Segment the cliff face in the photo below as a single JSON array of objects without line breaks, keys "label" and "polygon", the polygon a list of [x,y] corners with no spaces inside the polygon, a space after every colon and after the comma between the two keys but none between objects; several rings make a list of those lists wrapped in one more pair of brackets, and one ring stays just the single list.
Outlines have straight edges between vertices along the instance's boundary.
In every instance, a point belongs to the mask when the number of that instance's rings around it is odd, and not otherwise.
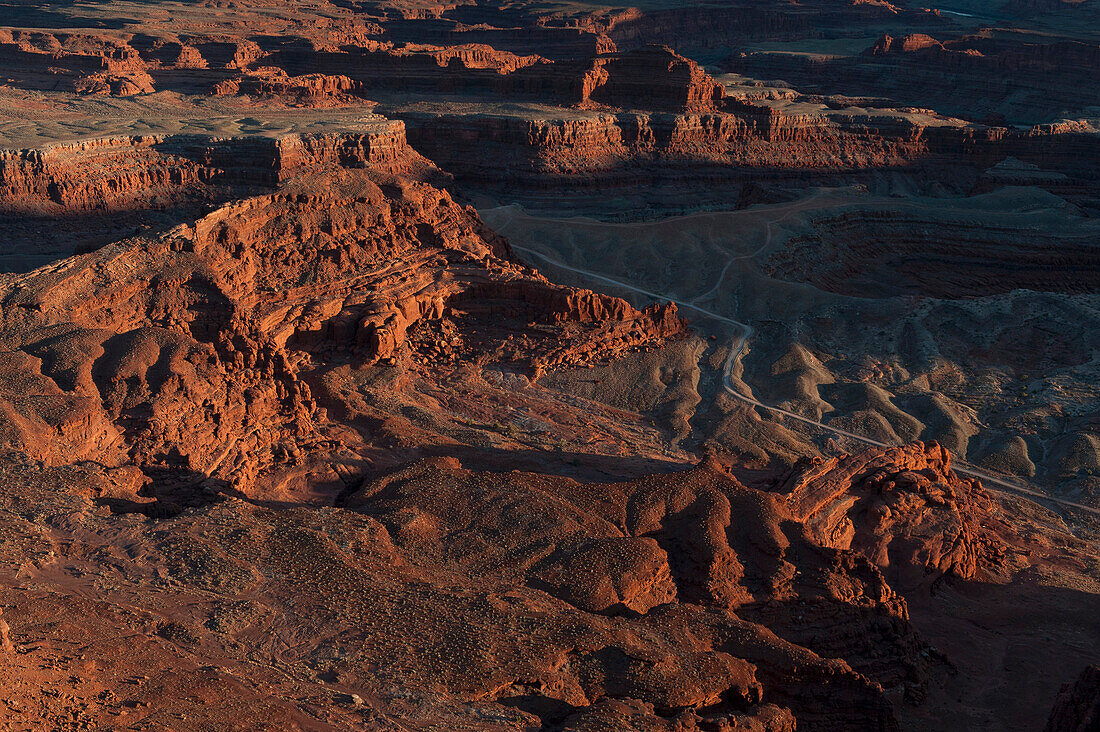
[{"label": "cliff face", "polygon": [[236,95],[240,94],[267,99],[286,101],[312,107],[332,106],[353,101],[361,96],[363,84],[345,75],[307,74],[299,76],[289,76],[280,69],[279,72],[250,74],[239,78],[226,80],[215,85],[212,91],[215,95]]},{"label": "cliff face", "polygon": [[[744,106],[736,112],[703,114],[595,114],[567,119],[534,120],[516,117],[407,115],[407,120],[414,143],[455,174],[475,173],[480,167],[505,177],[509,172],[576,173],[604,171],[642,160],[657,163],[711,163],[733,168],[742,167],[838,170],[908,165],[930,155],[955,149],[981,151],[984,141],[968,132],[925,128],[902,119],[852,118],[841,124],[820,115],[787,115],[762,107]],[[443,144],[440,136],[443,125],[456,130],[454,143]],[[475,148],[481,151],[481,159],[469,154]]]},{"label": "cliff face", "polygon": [[986,32],[943,40],[917,33],[899,37],[884,36],[861,54],[847,57],[804,57],[786,54],[742,53],[730,57],[721,65],[730,71],[781,79],[800,86],[817,86],[838,94],[875,94],[905,104],[929,108],[976,121],[1008,121],[1018,125],[1044,123],[1083,112],[1097,92],[1097,70],[1100,66],[1100,45],[1074,40],[1032,40],[1029,36]]},{"label": "cliff face", "polygon": [[412,143],[460,180],[492,186],[521,181],[524,190],[637,187],[703,177],[715,183],[742,184],[765,178],[791,186],[875,184],[879,177],[897,171],[919,185],[943,187],[963,195],[1010,184],[1012,170],[991,169],[1009,158],[1042,168],[1043,174],[1020,172],[1020,185],[1037,185],[1086,206],[1095,206],[1096,169],[1086,163],[1099,150],[1100,138],[1074,124],[1040,126],[1014,130],[927,119],[909,112],[868,114],[860,110],[788,112],[760,103],[728,98],[718,102],[722,110],[703,113],[571,112],[551,116],[404,112]]},{"label": "cliff face", "polygon": [[259,187],[273,187],[311,167],[337,164],[342,167],[362,168],[381,173],[426,175],[435,168],[408,147],[402,123],[377,118],[359,133],[319,133],[273,138],[254,137],[220,139],[196,135],[156,135],[100,139],[55,145],[41,149],[0,151],[0,210],[11,212],[107,212],[159,205],[164,206],[187,199],[210,197],[234,189],[245,191]]},{"label": "cliff face", "polygon": [[34,89],[51,90],[61,86],[81,94],[108,94],[116,96],[128,96],[152,92],[154,81],[147,73],[148,65],[136,50],[121,40],[80,33],[54,33],[3,29],[0,33],[0,59],[13,79],[21,86]]},{"label": "cliff face", "polygon": [[[766,266],[769,272],[781,278],[812,282],[820,289],[858,297],[892,297],[901,292],[946,299],[957,299],[995,295],[1020,290],[1082,294],[1093,292],[1098,285],[1097,273],[1086,264],[1096,255],[1091,235],[1024,232],[1007,227],[939,222],[904,212],[852,212],[828,217],[818,222],[816,233],[793,238],[783,250],[771,256]],[[891,273],[902,276],[901,282],[887,283]]]},{"label": "cliff face", "polygon": [[566,106],[585,108],[605,106],[629,109],[646,109],[680,111],[713,111],[725,96],[725,89],[695,63],[665,46],[648,46],[628,52],[604,54],[582,61],[537,64],[515,71],[495,81],[494,88],[504,94],[537,99],[543,103],[550,101]]},{"label": "cliff face", "polygon": [[264,63],[294,74],[318,73],[349,76],[365,90],[380,89],[403,91],[419,91],[489,93],[498,91],[499,78],[529,67],[547,64],[546,60],[536,55],[519,55],[477,43],[449,46],[415,43],[398,46],[390,42],[372,42],[362,45],[344,45],[338,48],[319,47],[303,40],[276,49],[264,59]]}]

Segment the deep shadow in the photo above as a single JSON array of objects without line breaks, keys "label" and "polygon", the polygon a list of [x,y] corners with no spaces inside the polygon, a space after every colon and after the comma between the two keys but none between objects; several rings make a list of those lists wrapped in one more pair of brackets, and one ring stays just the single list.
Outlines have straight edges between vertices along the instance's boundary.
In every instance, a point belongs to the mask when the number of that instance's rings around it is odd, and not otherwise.
[{"label": "deep shadow", "polygon": [[[40,3],[12,2],[0,2],[0,17],[5,25],[25,28],[50,30],[67,29],[121,29],[135,21],[122,18],[112,18],[106,19],[75,16],[56,12],[42,8]],[[100,4],[109,5],[107,1],[101,0]],[[85,0],[90,4],[94,4],[89,0]]]},{"label": "deep shadow", "polygon": [[141,470],[150,481],[138,491],[138,496],[154,500],[145,502],[130,499],[105,497],[96,500],[97,505],[107,506],[115,514],[140,513],[152,519],[162,519],[171,518],[190,508],[198,508],[222,501],[227,494],[243,497],[239,492],[232,489],[226,481],[209,477],[200,472],[189,469],[164,467],[146,467]]},{"label": "deep shadow", "polygon": [[496,703],[509,707],[512,707],[536,716],[540,719],[543,729],[551,729],[565,721],[572,714],[577,711],[577,708],[563,701],[549,697],[532,693],[497,699]]}]

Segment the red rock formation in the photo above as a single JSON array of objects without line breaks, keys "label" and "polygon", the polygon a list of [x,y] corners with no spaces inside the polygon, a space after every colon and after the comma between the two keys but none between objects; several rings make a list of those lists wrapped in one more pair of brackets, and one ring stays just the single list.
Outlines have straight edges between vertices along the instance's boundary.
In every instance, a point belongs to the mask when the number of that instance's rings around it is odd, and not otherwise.
[{"label": "red rock formation", "polygon": [[[5,391],[5,434],[9,444],[53,462],[105,456],[106,445],[113,443],[112,455],[149,464],[183,465],[206,474],[223,474],[244,486],[258,467],[241,452],[310,430],[312,406],[308,387],[296,378],[295,358],[285,345],[320,356],[342,354],[368,364],[397,356],[409,326],[423,318],[442,318],[448,303],[483,297],[544,316],[557,329],[553,350],[526,359],[537,370],[661,339],[682,329],[673,307],[638,313],[622,300],[553,286],[508,260],[508,247],[444,192],[403,175],[439,175],[435,169],[404,145],[399,126],[381,125],[373,133],[293,136],[259,141],[258,169],[238,169],[280,188],[230,204],[158,238],[138,238],[71,261],[59,269],[14,279],[3,301],[29,317],[3,335],[11,349],[40,354],[10,361],[9,384],[39,378],[35,359],[46,358],[50,375],[37,389],[55,396],[50,407],[10,406],[19,394]],[[74,207],[93,198],[87,176],[103,158],[83,159],[84,185],[55,198]],[[155,185],[184,187],[208,175],[198,166],[190,179],[167,170]],[[54,329],[65,334],[35,346],[26,340],[26,328]],[[26,197],[42,183],[23,177],[9,194]],[[108,179],[147,187],[130,195],[148,194],[149,180]],[[181,376],[165,380],[149,375],[165,368]],[[131,412],[136,401],[149,403],[139,418]],[[59,361],[55,349],[76,349]],[[96,393],[102,401],[102,411],[92,406]],[[100,196],[102,205],[121,205]]]},{"label": "red rock formation", "polygon": [[[0,220],[5,258],[39,249],[46,222],[80,249],[28,257],[28,273],[0,273],[0,716],[30,730],[162,725],[185,729],[456,729],[862,731],[1041,723],[1054,683],[1033,669],[1083,663],[1095,645],[1096,550],[1065,527],[1080,517],[990,495],[954,472],[946,449],[924,443],[785,464],[798,439],[769,454],[789,420],[713,397],[724,347],[687,334],[673,303],[637,308],[617,297],[553,284],[523,264],[462,200],[463,189],[406,141],[404,123],[316,106],[364,104],[364,91],[409,118],[415,144],[467,179],[534,182],[547,197],[584,196],[585,186],[755,179],[738,204],[783,199],[791,187],[924,175],[961,194],[1004,185],[1056,185],[1076,202],[1094,194],[1096,139],[1087,120],[1020,129],[962,124],[927,111],[861,112],[868,95],[846,100],[760,85],[733,99],[693,61],[651,41],[727,49],[749,39],[837,41],[889,26],[915,33],[848,60],[858,68],[943,66],[964,79],[998,58],[1030,83],[1050,77],[1059,52],[1078,70],[1092,63],[1087,49],[1021,49],[1002,32],[942,43],[945,16],[870,0],[809,0],[621,10],[530,3],[433,5],[408,0],[290,3],[237,0],[231,6],[124,4],[125,20],[111,3],[8,8],[20,21],[100,24],[104,31],[0,31],[5,100],[18,100],[0,134],[61,137],[74,116],[109,108],[111,124],[217,125],[235,119],[254,136],[133,135],[0,152]],[[1000,236],[994,265],[966,263],[938,247],[935,227],[917,216],[848,214],[811,220],[821,238],[793,238],[786,268],[824,288],[873,296],[876,281],[939,299],[1015,287],[1092,293],[1096,283],[1085,243],[1033,233],[1026,243],[988,226],[963,243],[971,256]],[[739,442],[760,454],[753,471],[716,453],[696,465],[694,427],[736,415]],[[1050,413],[1017,415],[1021,423],[1066,421],[1067,465],[1093,466],[1088,416],[1066,395]],[[1093,666],[1056,702],[1051,731],[1094,725],[1096,670]],[[681,388],[688,369],[692,402],[677,442],[657,425],[649,396]],[[1055,341],[1036,324],[1025,366]],[[874,361],[849,366],[880,380],[892,366]],[[76,91],[134,98],[84,99]],[[762,325],[753,349],[776,330]]]},{"label": "red rock formation", "polygon": [[116,96],[127,96],[154,91],[154,82],[147,72],[147,66],[135,49],[121,41],[92,35],[17,31],[0,31],[0,59],[10,80],[24,87],[39,89],[54,89],[65,86],[81,94],[110,94]]},{"label": "red rock formation", "polygon": [[595,69],[604,71],[596,77],[587,76],[593,83],[583,85],[581,103],[592,101],[617,107],[632,108],[685,110],[696,111],[712,109],[724,98],[725,89],[694,62],[663,46],[648,46],[638,50],[597,58]]},{"label": "red rock formation", "polygon": [[972,480],[962,479],[950,471],[950,453],[939,445],[916,443],[902,448],[874,449],[859,455],[806,461],[797,465],[776,489],[784,495],[792,513],[802,521],[820,544],[859,551],[892,577],[901,580],[910,569],[917,569],[916,579],[931,574],[934,578],[947,574],[964,579],[973,578],[983,549],[976,522],[979,509],[988,507],[989,499]]},{"label": "red rock formation", "polygon": [[[760,692],[751,690],[762,678],[764,697],[791,706],[801,728],[890,728],[893,714],[845,664],[824,665],[808,654],[797,671],[784,645],[728,636],[720,628],[733,614],[717,614],[713,629],[698,625],[704,616],[691,609],[696,602],[777,618],[796,607],[819,623],[834,623],[830,633],[861,633],[876,623],[894,623],[905,633],[905,603],[893,594],[866,560],[854,554],[810,545],[806,534],[778,530],[788,515],[774,495],[747,488],[709,467],[622,484],[583,486],[566,479],[517,473],[480,475],[460,468],[453,460],[433,460],[371,482],[349,497],[346,506],[380,518],[399,549],[454,572],[524,577],[528,584],[588,612],[642,615],[640,622],[692,624],[700,635],[690,644],[699,676],[711,678],[701,686],[686,681],[684,662],[668,658],[646,673],[632,659],[618,657],[614,666],[632,677],[630,690],[613,691],[603,673],[581,683],[586,695],[631,696],[659,707],[706,704],[718,688],[729,688],[731,668],[745,668],[735,659],[744,658],[755,666],[755,678],[743,676],[733,685],[742,705],[759,701]],[[835,703],[813,698],[798,677],[828,682],[836,695]],[[480,508],[506,498],[515,510],[507,520]],[[836,616],[838,604],[854,602],[865,606],[865,614]],[[561,687],[562,679],[541,676],[542,694]],[[496,536],[496,548],[470,542],[470,536]],[[579,696],[563,699],[575,705]],[[717,631],[721,644],[710,640]]]},{"label": "red rock formation", "polygon": [[674,304],[653,305],[640,312],[622,299],[588,291],[562,288],[528,280],[498,280],[473,287],[447,300],[444,307],[481,322],[480,330],[487,332],[504,325],[513,332],[530,323],[548,323],[569,328],[584,326],[586,333],[584,342],[559,341],[560,333],[549,339],[524,336],[522,348],[508,351],[513,362],[523,365],[537,376],[551,369],[567,366],[587,365],[644,345],[658,343],[681,332],[683,327]]},{"label": "red rock formation", "polygon": [[802,186],[872,184],[884,169],[896,170],[922,185],[939,186],[966,194],[989,182],[985,172],[1009,156],[1043,168],[1046,177],[1029,179],[1025,185],[1039,185],[1084,206],[1095,206],[1096,168],[1087,164],[1097,152],[1100,138],[1076,124],[1038,126],[1020,131],[986,127],[945,120],[928,123],[906,112],[869,114],[846,112],[787,113],[765,104],[726,98],[722,111],[704,114],[616,113],[595,111],[505,115],[458,112],[411,112],[403,114],[412,143],[463,182],[493,186],[522,184],[521,191],[638,188],[704,179],[715,183],[744,184],[770,177],[777,185]]},{"label": "red rock formation", "polygon": [[866,50],[864,54],[875,56],[893,53],[910,53],[929,48],[943,49],[943,45],[934,38],[923,34],[914,34],[898,38],[894,38],[887,34],[880,39],[870,48]]},{"label": "red rock formation", "polygon": [[79,79],[74,86],[76,92],[84,94],[108,94],[114,96],[133,96],[139,94],[154,93],[153,78],[146,73],[137,73],[135,74],[97,74]]},{"label": "red rock formation", "polygon": [[263,50],[255,41],[243,39],[231,36],[221,37],[214,36],[190,39],[189,44],[195,48],[210,68],[239,70],[246,68],[262,58],[266,54]]},{"label": "red rock formation", "polygon": [[55,145],[40,149],[0,151],[0,211],[116,211],[153,203],[207,195],[210,187],[235,186],[244,191],[251,187],[272,187],[315,166],[369,167],[372,171],[425,177],[436,169],[407,146],[403,124],[377,118],[358,124],[363,133],[315,133],[272,138],[261,137],[216,139],[199,135],[156,135],[99,139]]},{"label": "red rock formation", "polygon": [[634,51],[601,55],[582,62],[562,62],[533,65],[499,80],[496,87],[506,93],[523,95],[583,108],[602,105],[631,109],[713,111],[725,96],[725,89],[694,62],[663,46],[648,46]]},{"label": "red rock formation", "polygon": [[22,30],[2,30],[0,34],[0,51],[5,59],[17,64],[21,61],[78,72],[96,72],[123,73],[144,71],[146,67],[138,52],[123,41],[92,34],[30,31]]},{"label": "red rock formation", "polygon": [[[593,174],[642,162],[672,165],[718,165],[733,170],[745,167],[768,168],[784,166],[800,169],[849,170],[877,166],[906,166],[928,155],[931,148],[971,145],[966,135],[923,128],[903,119],[850,119],[840,124],[820,115],[786,115],[765,107],[746,105],[729,113],[693,114],[610,114],[562,115],[556,119],[466,115],[405,115],[414,142],[450,171],[476,178],[519,176],[526,174]],[[458,132],[445,145],[439,130],[444,126]]]},{"label": "red rock formation", "polygon": [[9,211],[121,209],[160,195],[173,195],[213,178],[215,171],[192,159],[162,153],[159,147],[165,139],[156,136],[101,140],[64,144],[42,149],[0,152],[0,204]]},{"label": "red rock formation", "polygon": [[264,73],[254,73],[240,78],[223,81],[215,86],[213,93],[217,95],[234,95],[241,94],[268,99],[282,99],[315,107],[360,100],[363,84],[344,75],[309,74],[291,77],[280,69],[274,69]]},{"label": "red rock formation", "polygon": [[536,55],[521,56],[481,44],[442,46],[426,44],[405,44],[400,46],[373,40],[363,45],[344,45],[337,48],[322,47],[314,43],[299,41],[270,55],[265,61],[294,74],[317,73],[348,76],[367,89],[452,91],[460,88],[476,92],[492,92],[497,86],[500,77],[534,65],[545,64],[545,60]]},{"label": "red rock formation", "polygon": [[201,54],[199,50],[192,45],[168,38],[159,38],[151,37],[136,37],[130,40],[129,44],[136,49],[151,68],[189,70],[198,70],[208,68],[208,64]]}]

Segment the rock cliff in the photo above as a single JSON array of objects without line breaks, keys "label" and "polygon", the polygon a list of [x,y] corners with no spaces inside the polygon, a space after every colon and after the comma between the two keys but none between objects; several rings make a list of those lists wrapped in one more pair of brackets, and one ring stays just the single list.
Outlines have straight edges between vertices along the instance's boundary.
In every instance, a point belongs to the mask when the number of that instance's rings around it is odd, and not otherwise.
[{"label": "rock cliff", "polygon": [[729,70],[774,78],[779,77],[797,85],[827,88],[831,93],[880,95],[904,104],[927,107],[977,121],[1009,121],[1016,124],[1047,123],[1083,110],[1096,91],[1096,71],[1100,63],[1100,48],[1096,44],[1074,40],[1037,40],[1027,35],[984,30],[976,34],[942,40],[926,34],[911,34],[900,37],[884,36],[858,56],[827,57],[761,53],[740,53],[727,59],[722,65]]},{"label": "rock cliff", "polygon": [[435,168],[408,147],[402,123],[378,118],[358,123],[361,133],[309,133],[279,137],[219,138],[200,135],[155,135],[109,138],[57,144],[45,148],[0,151],[0,211],[63,212],[118,211],[141,206],[166,205],[191,197],[203,198],[261,187],[271,188],[309,168],[331,164],[394,174],[424,175]]},{"label": "rock cliff", "polygon": [[[51,178],[13,177],[7,194],[22,202],[41,194],[58,207],[123,206],[141,195],[174,195],[218,175],[264,183],[273,190],[224,204],[208,214],[156,237],[135,237],[46,269],[3,280],[2,309],[11,314],[0,337],[14,356],[6,362],[3,442],[52,463],[89,459],[182,467],[246,485],[261,463],[254,454],[310,431],[315,405],[296,365],[302,357],[351,359],[360,366],[399,358],[409,327],[423,319],[442,319],[456,307],[467,313],[488,303],[487,315],[498,321],[511,311],[547,322],[549,348],[514,351],[513,362],[536,371],[662,340],[682,330],[673,307],[638,311],[617,298],[555,287],[513,261],[506,244],[483,226],[476,215],[415,175],[438,176],[437,170],[402,144],[399,125],[383,125],[373,133],[294,136],[250,141],[132,140],[91,143],[62,151],[86,154],[73,168],[72,186],[63,187],[52,162],[64,155],[21,153],[22,170]],[[157,146],[189,151],[190,176],[149,161],[143,177],[121,177],[114,168],[115,153],[141,151],[170,160]],[[50,399],[27,402],[23,391],[31,385]],[[238,166],[227,170],[211,165],[214,153]],[[96,166],[107,169],[97,183]],[[239,152],[254,151],[251,161]]]}]

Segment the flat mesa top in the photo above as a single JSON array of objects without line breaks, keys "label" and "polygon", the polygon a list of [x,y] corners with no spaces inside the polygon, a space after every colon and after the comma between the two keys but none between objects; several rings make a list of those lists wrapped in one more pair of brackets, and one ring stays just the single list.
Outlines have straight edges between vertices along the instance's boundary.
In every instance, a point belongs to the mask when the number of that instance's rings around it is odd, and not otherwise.
[{"label": "flat mesa top", "polygon": [[[41,116],[0,113],[0,149],[20,149],[45,147],[56,144],[106,138],[146,135],[198,134],[219,137],[257,136],[275,138],[298,133],[346,132],[380,132],[395,124],[394,120],[359,110],[289,110],[256,116],[240,113],[197,116],[203,110],[193,110],[194,116],[126,115],[99,117],[92,114],[75,114],[57,117],[47,113]],[[127,105],[121,105],[120,112],[136,112],[141,110],[127,109]]]}]

